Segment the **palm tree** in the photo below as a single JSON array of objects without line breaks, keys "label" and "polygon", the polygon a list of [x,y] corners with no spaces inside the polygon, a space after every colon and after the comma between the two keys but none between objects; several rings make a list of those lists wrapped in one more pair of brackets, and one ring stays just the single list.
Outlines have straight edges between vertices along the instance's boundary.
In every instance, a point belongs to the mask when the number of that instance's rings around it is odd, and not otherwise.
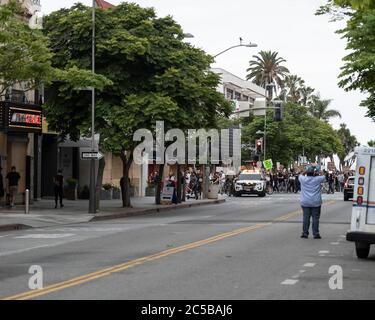
[{"label": "palm tree", "polygon": [[314,88],[307,86],[303,86],[300,90],[301,97],[300,102],[303,106],[307,106],[309,102],[310,102],[313,96],[313,94],[315,90]]},{"label": "palm tree", "polygon": [[341,118],[341,115],[339,111],[331,109],[328,109],[329,106],[332,100],[328,99],[321,99],[319,95],[316,95],[312,96],[311,100],[308,104],[308,107],[311,114],[318,119],[328,122],[330,118],[338,117]]},{"label": "palm tree", "polygon": [[281,65],[282,63],[286,62],[286,60],[278,56],[278,52],[266,51],[260,51],[258,55],[253,56],[254,60],[250,60],[249,63],[250,66],[247,70],[248,74],[246,78],[261,86],[265,88],[267,84],[274,84],[280,88],[282,87],[283,79],[289,72],[289,71],[286,67]]},{"label": "palm tree", "polygon": [[305,88],[305,84],[304,80],[296,75],[286,75],[283,81],[282,86],[283,88],[280,95],[280,98],[285,101],[288,100],[297,103],[302,99],[303,95],[303,89]]}]

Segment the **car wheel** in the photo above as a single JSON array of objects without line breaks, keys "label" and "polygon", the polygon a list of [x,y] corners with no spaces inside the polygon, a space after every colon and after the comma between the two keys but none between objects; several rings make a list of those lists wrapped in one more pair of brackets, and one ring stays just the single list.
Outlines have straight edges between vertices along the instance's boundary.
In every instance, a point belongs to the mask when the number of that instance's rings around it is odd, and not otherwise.
[{"label": "car wheel", "polygon": [[356,242],[355,244],[357,257],[360,259],[367,259],[369,254],[370,248],[370,244],[361,242]]}]

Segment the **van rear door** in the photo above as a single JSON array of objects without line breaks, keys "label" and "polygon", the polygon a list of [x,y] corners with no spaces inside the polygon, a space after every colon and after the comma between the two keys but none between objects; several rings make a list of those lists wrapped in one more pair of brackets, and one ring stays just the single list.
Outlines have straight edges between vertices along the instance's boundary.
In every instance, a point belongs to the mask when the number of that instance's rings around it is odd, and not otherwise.
[{"label": "van rear door", "polygon": [[365,183],[368,187],[367,211],[367,217],[366,224],[375,224],[375,156],[372,156],[370,162],[370,171],[368,176],[369,180],[367,185],[365,181]]}]

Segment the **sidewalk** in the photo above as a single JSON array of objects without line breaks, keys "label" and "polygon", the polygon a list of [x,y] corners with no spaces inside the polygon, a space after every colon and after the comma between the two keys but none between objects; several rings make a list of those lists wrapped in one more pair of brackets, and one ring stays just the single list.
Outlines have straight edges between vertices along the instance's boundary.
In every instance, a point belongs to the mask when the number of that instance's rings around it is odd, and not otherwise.
[{"label": "sidewalk", "polygon": [[64,208],[54,209],[54,200],[43,200],[35,202],[31,205],[29,214],[25,214],[23,205],[16,206],[15,208],[0,208],[0,231],[5,231],[30,228],[46,227],[51,226],[103,220],[121,218],[138,215],[155,213],[159,212],[196,206],[221,203],[226,200],[220,196],[218,200],[195,200],[191,199],[177,205],[154,205],[154,197],[132,198],[131,200],[132,208],[122,208],[122,204],[121,200],[105,200],[100,202],[101,207],[99,213],[95,214],[88,214],[88,200],[64,201]]}]

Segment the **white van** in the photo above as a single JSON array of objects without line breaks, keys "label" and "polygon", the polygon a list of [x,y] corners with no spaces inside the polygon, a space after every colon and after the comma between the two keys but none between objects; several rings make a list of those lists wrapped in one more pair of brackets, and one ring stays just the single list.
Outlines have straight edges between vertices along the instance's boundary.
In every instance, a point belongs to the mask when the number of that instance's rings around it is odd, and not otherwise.
[{"label": "white van", "polygon": [[353,196],[353,203],[351,223],[351,227],[346,236],[346,240],[355,242],[357,257],[365,260],[369,254],[371,244],[375,244],[375,148],[359,147],[354,150],[357,156],[357,162],[355,176],[355,182]]}]

